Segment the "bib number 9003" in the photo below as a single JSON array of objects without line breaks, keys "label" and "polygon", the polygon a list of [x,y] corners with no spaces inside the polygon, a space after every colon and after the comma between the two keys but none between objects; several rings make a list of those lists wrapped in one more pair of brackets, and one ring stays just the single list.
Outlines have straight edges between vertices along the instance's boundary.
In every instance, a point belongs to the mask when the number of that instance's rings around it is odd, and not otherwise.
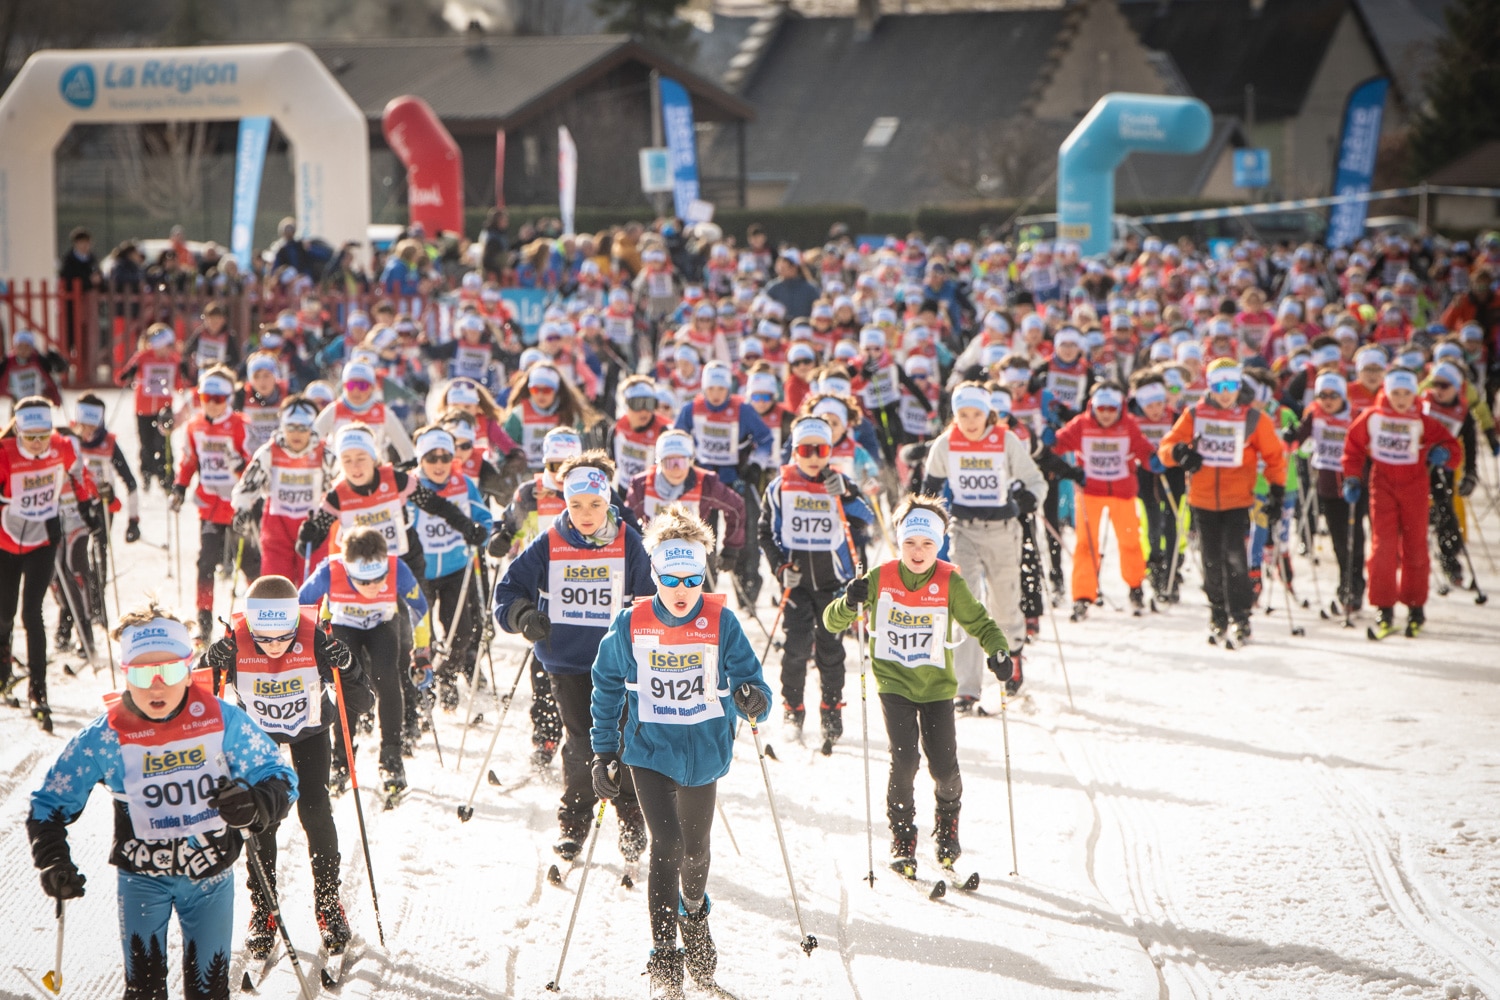
[{"label": "bib number 9003", "polygon": [[653,697],[658,700],[667,700],[681,702],[700,700],[704,697],[705,692],[703,675],[699,674],[693,678],[669,679],[653,676],[650,681],[650,686]]},{"label": "bib number 9003", "polygon": [[150,808],[159,808],[164,804],[168,806],[196,805],[212,796],[218,785],[211,775],[204,774],[194,780],[154,782],[145,786],[141,794]]},{"label": "bib number 9003", "polygon": [[999,476],[995,474],[983,475],[959,476],[959,482],[960,488],[966,490],[999,489]]}]

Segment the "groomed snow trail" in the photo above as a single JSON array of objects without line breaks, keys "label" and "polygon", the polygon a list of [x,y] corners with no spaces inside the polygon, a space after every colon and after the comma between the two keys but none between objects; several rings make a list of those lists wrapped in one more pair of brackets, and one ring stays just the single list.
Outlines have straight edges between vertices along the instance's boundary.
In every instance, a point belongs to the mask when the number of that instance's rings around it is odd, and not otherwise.
[{"label": "groomed snow trail", "polygon": [[[1061,623],[1077,711],[1069,711],[1048,624],[1027,653],[1028,700],[1012,701],[1008,714],[1019,876],[1011,868],[998,690],[986,687],[986,716],[958,720],[965,789],[959,879],[978,871],[982,888],[927,900],[932,878],[930,781],[918,775],[919,881],[909,885],[885,867],[885,738],[877,700],[870,707],[876,883],[868,885],[856,657],[850,644],[845,736],[830,758],[785,740],[775,719],[762,732],[780,759],[769,763],[804,916],[820,947],[803,956],[753,746],[744,731],[719,796],[742,854],[716,829],[711,884],[720,981],[740,997],[874,999],[913,997],[1293,998],[1500,997],[1500,677],[1498,612],[1461,591],[1431,599],[1424,636],[1370,643],[1357,631],[1295,608],[1306,637],[1291,638],[1279,593],[1277,616],[1256,615],[1254,642],[1234,653],[1204,643],[1205,611],[1191,560],[1183,604],[1140,619],[1097,608],[1083,624]],[[462,717],[436,713],[448,769],[439,769],[429,736],[407,769],[413,792],[393,812],[362,792],[387,946],[379,947],[351,794],[335,800],[350,921],[367,945],[339,994],[345,998],[541,998],[553,976],[581,870],[568,871],[563,887],[549,885],[558,771],[529,780],[529,689],[523,680],[491,763],[503,787],[481,783],[472,822],[457,819],[500,710],[489,687],[477,699],[486,720],[468,733],[463,771],[453,772]],[[56,662],[50,680],[58,732],[48,737],[18,711],[0,711],[0,996],[41,998],[54,943],[53,912],[33,873],[24,831],[27,797],[66,740],[98,712],[107,674],[64,676]],[[607,814],[561,985],[563,998],[646,997],[645,881],[624,889],[614,813]],[[123,988],[104,794],[71,829],[74,858],[89,878],[88,896],[69,905],[64,998],[118,998]],[[166,503],[159,491],[143,497],[143,544],[115,543],[126,606],[152,592],[176,600],[166,551]],[[293,816],[280,828],[280,881],[290,932],[313,976],[317,941],[305,839]],[[494,644],[496,678],[507,689],[526,645],[503,635]],[[284,959],[261,996],[295,997],[297,979]],[[373,739],[359,739],[358,774],[375,779]],[[1123,603],[1115,554],[1105,555],[1105,589]],[[1321,590],[1332,593],[1333,557],[1322,538]],[[112,423],[133,456],[133,428],[126,413]],[[1297,588],[1311,596],[1310,562],[1297,558]],[[249,912],[242,865],[235,924]],[[1496,581],[1475,540],[1480,578]],[[193,542],[196,516],[185,510],[182,533]],[[1500,539],[1500,518],[1489,512],[1483,529]]]}]

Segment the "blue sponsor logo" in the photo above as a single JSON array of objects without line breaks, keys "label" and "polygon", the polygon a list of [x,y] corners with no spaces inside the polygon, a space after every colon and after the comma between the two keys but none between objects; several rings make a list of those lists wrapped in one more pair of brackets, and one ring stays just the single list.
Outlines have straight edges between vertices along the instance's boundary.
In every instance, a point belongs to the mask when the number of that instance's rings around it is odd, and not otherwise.
[{"label": "blue sponsor logo", "polygon": [[60,91],[62,96],[69,104],[81,109],[88,109],[94,104],[97,95],[96,78],[92,65],[81,63],[70,67],[64,72],[60,80]]}]

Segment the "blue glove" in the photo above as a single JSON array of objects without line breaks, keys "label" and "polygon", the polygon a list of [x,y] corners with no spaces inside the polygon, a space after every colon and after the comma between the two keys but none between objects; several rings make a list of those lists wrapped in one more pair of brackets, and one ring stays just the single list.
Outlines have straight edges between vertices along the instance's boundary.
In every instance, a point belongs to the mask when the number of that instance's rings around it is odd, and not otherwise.
[{"label": "blue glove", "polygon": [[1047,426],[1041,431],[1040,440],[1044,446],[1051,447],[1055,444],[1055,439],[1056,435],[1053,427]]},{"label": "blue glove", "polygon": [[434,671],[431,664],[430,651],[426,648],[420,648],[413,651],[412,662],[410,670],[410,677],[412,685],[419,691],[426,692],[432,687],[434,680]]},{"label": "blue glove", "polygon": [[1353,505],[1358,503],[1363,493],[1363,484],[1358,477],[1345,477],[1342,487],[1342,496],[1346,503]]},{"label": "blue glove", "polygon": [[1158,455],[1153,454],[1148,465],[1149,471],[1154,474],[1162,475],[1165,471],[1165,467]]},{"label": "blue glove", "polygon": [[1438,467],[1446,465],[1450,458],[1450,452],[1445,446],[1436,446],[1430,450],[1427,459],[1429,466],[1434,467]]}]

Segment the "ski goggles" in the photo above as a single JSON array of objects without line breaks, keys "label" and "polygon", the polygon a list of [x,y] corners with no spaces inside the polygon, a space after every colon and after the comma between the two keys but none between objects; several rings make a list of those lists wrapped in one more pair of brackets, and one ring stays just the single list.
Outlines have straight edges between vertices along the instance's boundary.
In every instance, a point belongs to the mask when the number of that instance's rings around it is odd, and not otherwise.
[{"label": "ski goggles", "polygon": [[367,380],[361,379],[346,380],[342,383],[343,387],[346,391],[361,392],[366,392],[373,391],[374,387],[373,383]]},{"label": "ski goggles", "polygon": [[23,442],[34,444],[40,444],[48,442],[53,434],[50,430],[45,432],[30,432],[18,433],[19,439]]},{"label": "ski goggles", "polygon": [[657,578],[661,586],[669,589],[681,586],[691,588],[702,586],[706,578],[705,574],[700,573],[695,575],[681,576],[666,574],[658,574]]},{"label": "ski goggles", "polygon": [[203,403],[226,404],[230,401],[230,396],[217,393],[199,392],[199,398]]},{"label": "ski goggles", "polygon": [[155,679],[160,677],[165,685],[177,684],[186,679],[190,671],[191,656],[153,664],[124,666],[127,683],[134,687],[149,688]]},{"label": "ski goggles", "polygon": [[771,404],[775,402],[775,395],[771,393],[752,393],[749,400],[753,403]]},{"label": "ski goggles", "polygon": [[658,405],[658,401],[654,394],[646,396],[627,397],[625,401],[627,408],[632,411],[639,412],[648,412],[654,410]]},{"label": "ski goggles", "polygon": [[832,445],[825,443],[804,443],[796,446],[794,450],[796,455],[803,458],[829,458],[832,451]]}]

